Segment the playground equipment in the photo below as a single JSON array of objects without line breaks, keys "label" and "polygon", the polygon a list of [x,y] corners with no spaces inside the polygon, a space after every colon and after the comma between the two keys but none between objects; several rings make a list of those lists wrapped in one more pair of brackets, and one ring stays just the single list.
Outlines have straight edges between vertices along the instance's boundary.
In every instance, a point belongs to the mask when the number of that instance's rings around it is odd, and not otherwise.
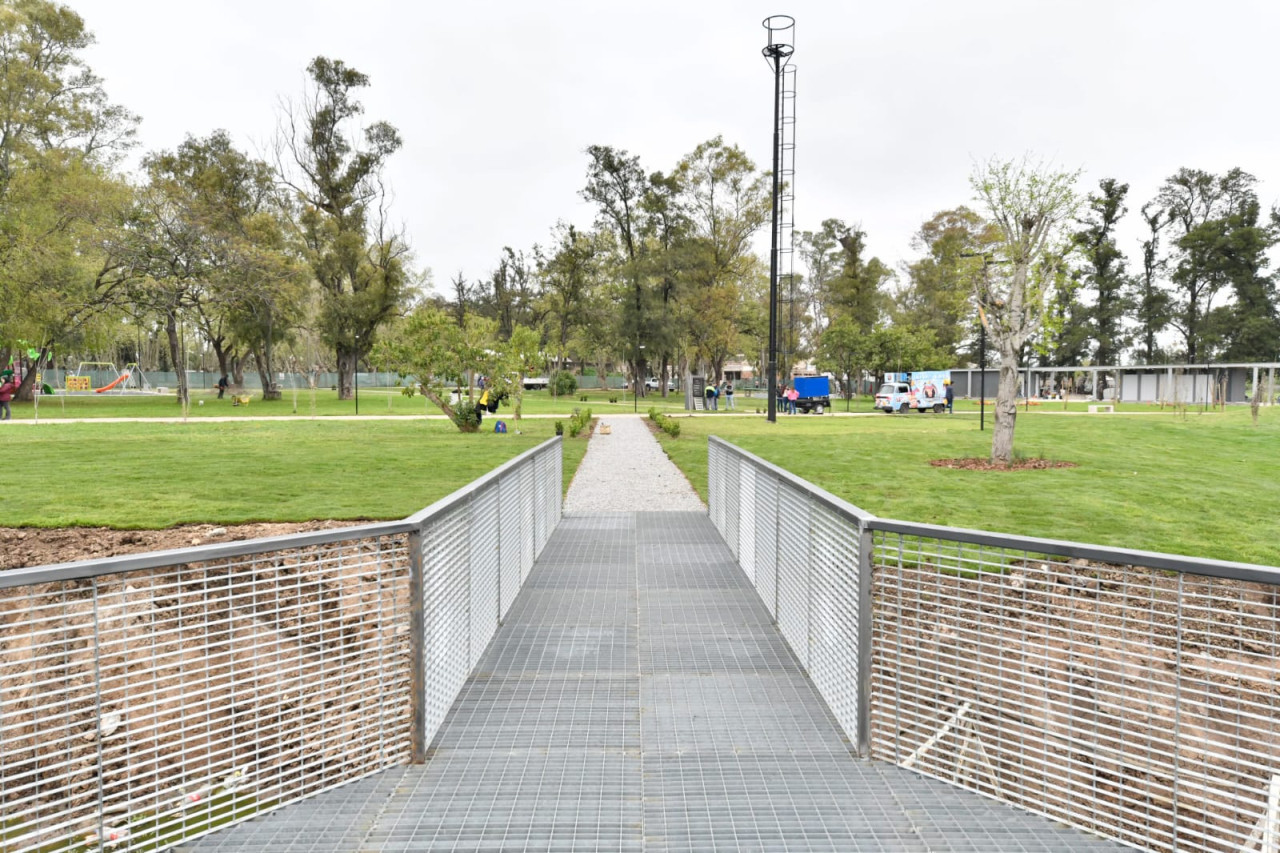
[{"label": "playground equipment", "polygon": [[74,373],[67,374],[65,381],[65,394],[109,393],[122,395],[131,394],[154,394],[159,392],[153,388],[136,362],[127,363],[123,370],[118,370],[113,363],[81,361]]}]

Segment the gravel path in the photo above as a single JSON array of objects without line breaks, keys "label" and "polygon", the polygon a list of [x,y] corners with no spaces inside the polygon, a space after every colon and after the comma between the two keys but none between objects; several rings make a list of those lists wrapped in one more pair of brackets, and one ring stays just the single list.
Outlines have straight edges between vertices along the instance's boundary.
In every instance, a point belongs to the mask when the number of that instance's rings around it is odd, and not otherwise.
[{"label": "gravel path", "polygon": [[[564,506],[565,512],[706,511],[705,506],[684,475],[667,457],[641,417],[602,417],[569,489]],[[600,426],[610,426],[611,434],[602,434]]]}]

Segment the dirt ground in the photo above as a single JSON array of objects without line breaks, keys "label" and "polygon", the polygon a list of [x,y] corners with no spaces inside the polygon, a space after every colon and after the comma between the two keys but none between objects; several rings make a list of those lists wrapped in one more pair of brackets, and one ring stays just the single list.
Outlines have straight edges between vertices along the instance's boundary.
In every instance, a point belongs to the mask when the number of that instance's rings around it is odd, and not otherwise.
[{"label": "dirt ground", "polygon": [[353,521],[311,521],[298,523],[257,523],[223,526],[208,524],[185,525],[162,530],[117,530],[105,528],[0,528],[0,570],[101,558],[143,552],[283,535],[292,533],[351,526],[358,523]]}]

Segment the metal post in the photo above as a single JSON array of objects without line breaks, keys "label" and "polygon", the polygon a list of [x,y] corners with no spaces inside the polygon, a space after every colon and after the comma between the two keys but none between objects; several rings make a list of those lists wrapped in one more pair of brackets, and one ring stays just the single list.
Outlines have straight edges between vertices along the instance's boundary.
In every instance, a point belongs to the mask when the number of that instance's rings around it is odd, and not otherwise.
[{"label": "metal post", "polygon": [[780,57],[773,57],[775,74],[773,151],[772,166],[772,222],[770,268],[769,314],[769,355],[767,368],[768,384],[768,396],[767,421],[776,422],[777,393],[778,307],[778,249],[780,209],[780,124],[782,61]]},{"label": "metal post", "polygon": [[410,763],[415,764],[425,764],[427,755],[426,728],[426,668],[423,557],[423,531],[421,527],[410,533],[408,539],[409,561],[410,653],[410,710],[411,746]]},{"label": "metal post", "polygon": [[872,648],[874,631],[873,582],[873,570],[874,534],[866,525],[864,520],[858,519],[856,523],[859,531],[857,625],[857,662],[856,683],[857,705],[857,750],[860,757],[868,760],[871,756],[871,711],[872,703],[871,690]]},{"label": "metal post", "polygon": [[984,319],[980,327],[980,431],[985,431],[985,383],[986,361],[986,325]]},{"label": "metal post", "polygon": [[355,338],[353,374],[354,399],[355,405],[355,414],[359,415],[358,377],[359,367],[359,335],[356,333]]},{"label": "metal post", "polygon": [[775,79],[773,120],[772,191],[772,220],[769,304],[769,348],[767,370],[767,391],[768,397],[767,418],[768,422],[776,422],[777,409],[778,293],[779,247],[781,208],[781,187],[780,178],[782,149],[781,140],[781,118],[783,70],[794,50],[792,45],[775,40],[775,35],[794,29],[794,19],[784,15],[765,18],[762,25],[769,31],[769,40],[762,52],[773,71]]}]

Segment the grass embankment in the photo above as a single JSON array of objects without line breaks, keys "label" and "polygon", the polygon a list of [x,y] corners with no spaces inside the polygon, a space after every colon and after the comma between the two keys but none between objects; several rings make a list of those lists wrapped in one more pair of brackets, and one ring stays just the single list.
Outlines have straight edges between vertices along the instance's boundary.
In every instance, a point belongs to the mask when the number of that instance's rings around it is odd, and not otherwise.
[{"label": "grass embankment", "polygon": [[[355,416],[355,400],[339,400],[336,391],[300,389],[296,393],[286,388],[282,400],[268,402],[260,399],[260,392],[252,393],[250,404],[235,407],[230,395],[218,400],[215,389],[191,389],[188,418],[297,416],[311,417]],[[181,418],[183,411],[173,395],[114,396],[110,395],[66,396],[56,395],[41,397],[38,407],[38,420],[98,418]],[[566,417],[576,408],[591,408],[595,414],[628,413],[637,409],[631,394],[591,390],[553,398],[548,391],[529,391],[525,395],[521,412],[526,415],[556,415]],[[440,410],[421,395],[405,396],[399,388],[361,388],[359,396],[359,416],[443,416]],[[642,412],[653,406],[666,410],[683,410],[683,394],[672,392],[665,401],[657,391],[639,400],[638,410]],[[29,403],[13,403],[14,419],[29,420],[37,417],[36,405]],[[493,417],[510,421],[514,414],[509,401]]]},{"label": "grass embankment", "polygon": [[1019,412],[1016,439],[1018,453],[1078,463],[1077,468],[998,472],[939,469],[930,465],[930,459],[989,456],[991,432],[980,432],[974,416],[908,415],[853,419],[783,415],[773,426],[759,418],[740,419],[693,417],[683,420],[679,439],[661,438],[668,453],[706,498],[706,436],[714,433],[879,516],[908,520],[1280,566],[1280,409],[1265,409],[1256,428],[1243,407],[1216,414],[1160,415],[1158,407],[1147,407],[1150,417],[1107,416],[1063,417]]},{"label": "grass embankment", "polygon": [[[484,432],[464,436],[446,421],[341,421],[337,420],[168,424],[136,423],[66,424],[28,427],[6,426],[3,525],[49,527],[88,526],[152,529],[187,523],[231,524],[258,521],[396,519],[410,515],[553,435],[553,420],[524,421],[522,435]],[[564,440],[564,481],[566,488],[586,448],[586,437]]]}]

